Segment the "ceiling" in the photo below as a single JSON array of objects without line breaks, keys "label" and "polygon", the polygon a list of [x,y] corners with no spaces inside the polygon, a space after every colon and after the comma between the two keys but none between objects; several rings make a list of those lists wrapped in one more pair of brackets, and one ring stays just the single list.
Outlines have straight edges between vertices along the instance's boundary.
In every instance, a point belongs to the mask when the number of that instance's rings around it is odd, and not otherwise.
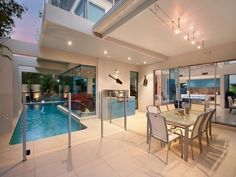
[{"label": "ceiling", "polygon": [[[158,4],[172,19],[177,20],[180,16],[181,27],[187,32],[192,33],[193,29],[195,32],[195,40],[198,41],[205,40],[205,46],[207,48],[236,41],[236,0],[230,0],[225,1],[221,0],[199,0],[195,1],[185,0],[158,0]],[[197,50],[195,45],[190,44],[190,42],[183,39],[184,35],[180,33],[177,35],[154,15],[148,8],[109,34],[108,36],[130,44],[134,44],[139,46],[167,56],[173,56],[191,51]],[[169,22],[167,20],[163,18],[165,22]],[[162,13],[156,12],[160,15]]]},{"label": "ceiling", "polygon": [[[113,30],[105,38],[101,38],[94,35],[88,34],[81,32],[76,28],[72,29],[62,23],[58,24],[48,20],[45,24],[42,39],[41,46],[69,52],[82,54],[94,57],[97,57],[136,65],[147,64],[162,62],[173,56],[184,53],[196,50],[196,45],[189,44],[191,43],[183,39],[183,34],[176,34],[162,22],[147,8],[135,16]],[[205,40],[205,47],[209,48],[210,47],[224,44],[236,41],[236,0],[227,0],[227,4],[224,0],[200,0],[196,1],[184,0],[158,0],[157,3],[169,16],[175,20],[181,17],[181,28],[190,33],[194,30],[195,32],[195,40],[198,41]],[[57,10],[66,15],[67,19],[75,15],[69,13],[58,8],[54,8],[55,14]],[[68,40],[72,41],[72,46],[67,45]],[[106,50],[107,54],[105,56],[103,51]],[[132,57],[129,62],[128,57]],[[164,22],[168,22],[164,18]],[[74,20],[70,23],[74,23]]]},{"label": "ceiling", "polygon": [[[163,61],[163,59],[158,58],[141,53],[120,45],[115,44],[112,42],[93,36],[77,31],[68,28],[48,21],[45,29],[44,30],[43,40],[42,41],[41,46],[69,52],[78,53],[94,57],[104,58],[109,60],[113,60],[126,63],[139,65],[144,63],[144,60],[148,64]],[[67,45],[67,41],[72,41],[72,46]],[[104,55],[104,50],[107,50],[107,55]],[[128,57],[132,57],[129,62]]]}]

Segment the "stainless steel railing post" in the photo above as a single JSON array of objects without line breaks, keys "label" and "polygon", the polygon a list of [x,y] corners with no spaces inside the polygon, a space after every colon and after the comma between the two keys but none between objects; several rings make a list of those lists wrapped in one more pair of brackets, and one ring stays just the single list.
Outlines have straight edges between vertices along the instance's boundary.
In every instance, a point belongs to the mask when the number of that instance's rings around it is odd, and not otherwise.
[{"label": "stainless steel railing post", "polygon": [[101,90],[100,95],[100,108],[101,122],[101,138],[103,138],[103,93]]},{"label": "stainless steel railing post", "polygon": [[23,143],[22,141],[23,145],[22,143],[23,147],[23,161],[26,161],[27,160],[26,149],[26,96],[23,92],[22,96],[23,98],[23,103],[22,118],[22,137]]},{"label": "stainless steel railing post", "polygon": [[71,93],[69,93],[68,104],[68,148],[71,148]]},{"label": "stainless steel railing post", "polygon": [[124,129],[127,130],[127,94],[125,90],[124,95]]}]

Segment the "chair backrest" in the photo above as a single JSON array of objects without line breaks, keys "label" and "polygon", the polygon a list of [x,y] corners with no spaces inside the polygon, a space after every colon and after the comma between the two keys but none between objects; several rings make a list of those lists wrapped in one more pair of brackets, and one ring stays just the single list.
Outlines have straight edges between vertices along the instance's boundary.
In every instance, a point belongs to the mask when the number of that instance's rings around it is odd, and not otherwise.
[{"label": "chair backrest", "polygon": [[160,105],[159,108],[160,112],[167,112],[168,110],[167,105]]},{"label": "chair backrest", "polygon": [[199,111],[204,112],[205,110],[205,105],[203,104],[191,104],[191,110],[194,111]]},{"label": "chair backrest", "polygon": [[202,114],[204,114],[204,119],[202,121],[201,129],[202,131],[207,129],[207,127],[211,114],[212,110],[208,110]]},{"label": "chair backrest", "polygon": [[147,113],[157,113],[155,114],[160,113],[160,111],[158,107],[154,105],[150,105],[146,107]]},{"label": "chair backrest", "polygon": [[204,114],[199,115],[195,123],[192,131],[191,138],[193,138],[197,136],[199,134],[201,127],[202,122],[206,115],[207,114],[202,113]]},{"label": "chair backrest", "polygon": [[167,126],[166,122],[165,117],[163,117],[158,114],[151,113],[147,113],[147,116],[150,127],[150,131],[151,135],[165,142],[168,142],[168,137]]},{"label": "chair backrest", "polygon": [[169,111],[174,110],[175,110],[175,105],[173,104],[167,104],[168,109]]},{"label": "chair backrest", "polygon": [[216,109],[210,109],[210,113],[208,123],[207,121],[208,125],[212,120],[214,113],[215,115]]},{"label": "chair backrest", "polygon": [[226,97],[228,98],[229,107],[231,107],[233,105],[233,101],[231,96]]}]

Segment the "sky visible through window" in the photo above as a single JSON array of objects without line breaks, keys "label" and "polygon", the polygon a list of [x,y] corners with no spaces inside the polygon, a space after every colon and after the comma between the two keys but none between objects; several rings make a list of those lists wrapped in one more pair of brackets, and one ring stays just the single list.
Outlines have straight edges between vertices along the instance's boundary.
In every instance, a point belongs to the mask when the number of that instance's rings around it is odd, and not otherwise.
[{"label": "sky visible through window", "polygon": [[23,14],[22,19],[15,19],[15,25],[16,25],[11,36],[12,40],[13,39],[19,40],[31,43],[37,43],[37,34],[40,28],[41,22],[40,18],[39,17],[39,13],[42,9],[43,4],[43,0],[15,0],[21,4],[23,4],[28,8],[28,12],[27,10],[26,13]]}]

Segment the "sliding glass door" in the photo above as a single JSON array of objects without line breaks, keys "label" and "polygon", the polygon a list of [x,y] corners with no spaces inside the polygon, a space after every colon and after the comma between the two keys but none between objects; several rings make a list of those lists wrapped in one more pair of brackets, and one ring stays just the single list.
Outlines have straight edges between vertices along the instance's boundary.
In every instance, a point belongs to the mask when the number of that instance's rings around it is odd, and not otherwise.
[{"label": "sliding glass door", "polygon": [[190,66],[178,68],[159,70],[155,71],[154,91],[154,95],[155,105],[170,103],[175,103],[176,107],[189,106],[190,103],[205,104],[207,108],[216,109],[216,113],[213,119],[214,122],[224,124],[236,126],[236,106],[232,106],[232,104],[236,105],[236,60],[232,61],[213,63],[201,65]]}]

